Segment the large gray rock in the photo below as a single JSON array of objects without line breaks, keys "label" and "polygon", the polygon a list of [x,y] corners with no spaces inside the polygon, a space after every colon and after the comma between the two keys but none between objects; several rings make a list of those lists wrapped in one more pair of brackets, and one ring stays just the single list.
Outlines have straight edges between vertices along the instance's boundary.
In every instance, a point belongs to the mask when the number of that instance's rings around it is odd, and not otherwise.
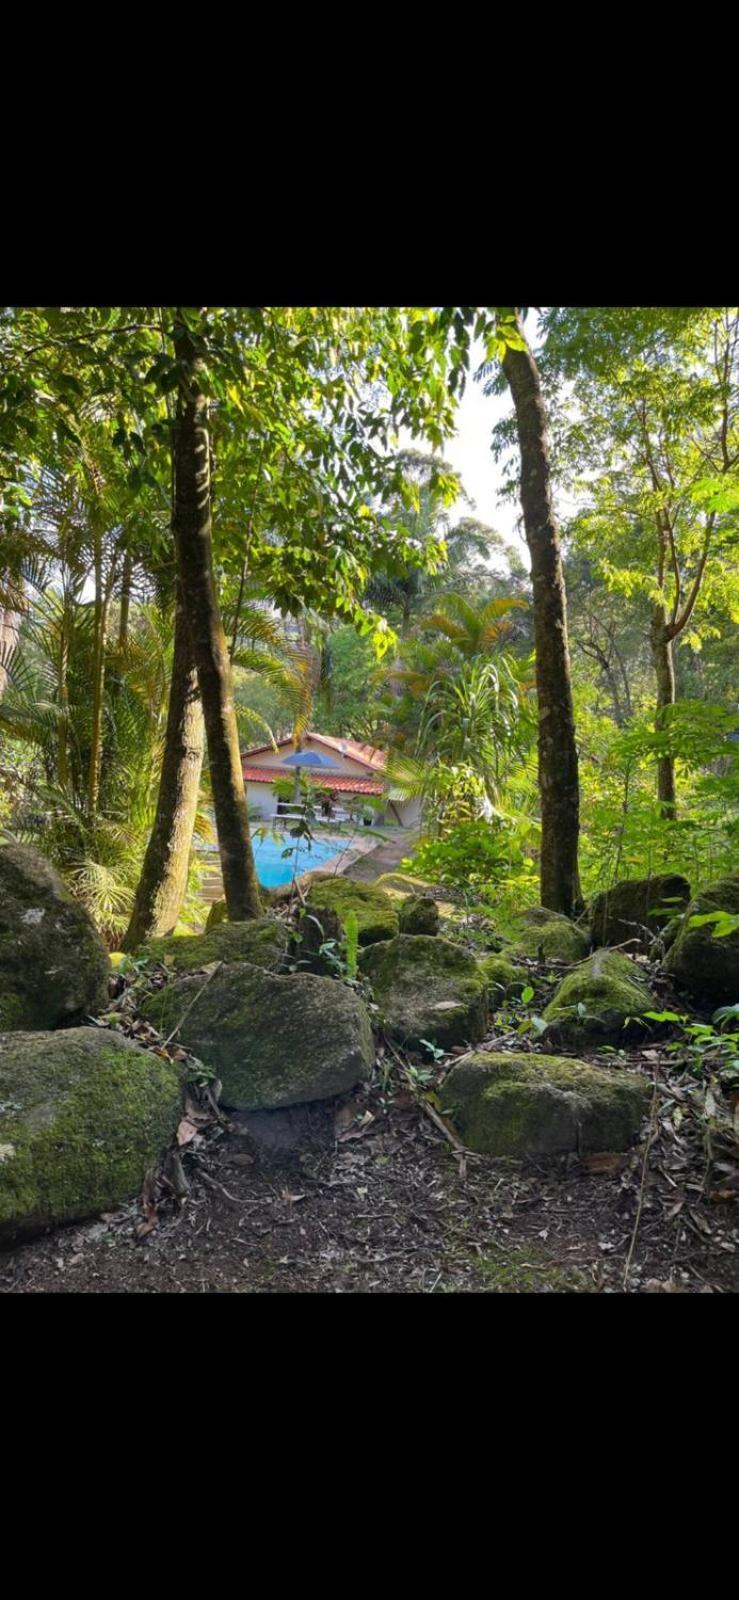
[{"label": "large gray rock", "polygon": [[710,923],[697,927],[690,927],[690,918],[724,912],[731,917],[739,917],[739,872],[735,872],[705,888],[690,902],[681,925],[665,959],[665,967],[681,985],[698,998],[716,1005],[739,1003],[739,926],[726,936],[716,937],[714,924]]},{"label": "large gray rock", "polygon": [[629,1146],[649,1105],[651,1086],[648,1080],[630,1072],[601,1070],[568,1058],[532,1053],[471,1054],[458,1061],[445,1079],[441,1093],[443,1109],[452,1117],[466,1146],[474,1151],[498,1157],[548,1156],[569,1152],[617,1151]]},{"label": "large gray rock", "polygon": [[169,936],[150,940],[140,949],[139,954],[169,967],[177,973],[199,970],[215,961],[232,962],[247,962],[275,972],[284,965],[289,939],[288,924],[275,918],[261,918],[237,923],[220,921],[198,935]]},{"label": "large gray rock", "polygon": [[85,909],[72,899],[55,869],[42,855],[21,845],[0,845],[0,1030],[46,1029],[77,1022],[104,1009],[107,1002],[107,982],[110,964],[105,946]]},{"label": "large gray rock", "polygon": [[573,1047],[594,1047],[601,1043],[622,1044],[647,1032],[650,1024],[641,1020],[643,1013],[655,1007],[655,1001],[640,969],[626,955],[602,948],[576,967],[564,978],[542,1016],[549,1026],[548,1037]]},{"label": "large gray rock", "polygon": [[154,1166],[174,1133],[181,1115],[182,1089],[177,1067],[109,1030],[85,1027],[48,1032],[21,1032],[0,1034],[0,1239],[6,1242],[110,1209],[138,1192],[148,1169]]},{"label": "large gray rock", "polygon": [[330,1098],[346,1092],[369,1075],[374,1063],[374,1049],[368,1013],[360,997],[348,986],[328,978],[307,974],[275,976],[247,963],[234,963],[222,966],[205,985],[199,976],[176,980],[149,998],[142,1008],[144,1016],[167,1036],[182,1018],[180,1040],[221,1078],[223,1104],[238,1110],[270,1109]]},{"label": "large gray rock", "polygon": [[414,1047],[426,1040],[444,1048],[456,1043],[478,1042],[483,1036],[487,1019],[489,981],[480,963],[450,941],[435,936],[402,934],[391,940],[371,946],[360,954],[360,972],[370,980],[386,1032],[402,1044]]},{"label": "large gray rock", "polygon": [[589,907],[593,945],[598,946],[618,945],[633,938],[644,944],[650,943],[649,936],[667,925],[673,917],[687,905],[690,897],[690,885],[686,878],[678,874],[665,874],[645,879],[625,880],[594,896]]}]

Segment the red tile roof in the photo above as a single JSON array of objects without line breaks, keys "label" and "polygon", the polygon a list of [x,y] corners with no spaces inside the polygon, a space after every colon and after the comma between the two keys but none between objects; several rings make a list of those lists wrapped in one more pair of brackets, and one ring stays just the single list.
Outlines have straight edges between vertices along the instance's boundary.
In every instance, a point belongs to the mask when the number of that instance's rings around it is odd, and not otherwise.
[{"label": "red tile roof", "polygon": [[[383,770],[387,761],[387,753],[368,744],[345,738],[324,735],[311,731],[304,735],[305,744],[314,741],[370,768],[377,771]],[[272,749],[272,745],[262,745],[242,752],[242,759],[246,759]],[[291,736],[278,741],[278,747],[294,743]]]},{"label": "red tile roof", "polygon": [[[326,775],[322,781],[317,770],[317,785],[331,792],[342,792],[362,794],[383,794],[383,784],[360,777]],[[272,784],[278,779],[284,779],[286,773],[278,768],[263,768],[249,765],[245,761],[241,764],[245,783],[265,783]]]}]

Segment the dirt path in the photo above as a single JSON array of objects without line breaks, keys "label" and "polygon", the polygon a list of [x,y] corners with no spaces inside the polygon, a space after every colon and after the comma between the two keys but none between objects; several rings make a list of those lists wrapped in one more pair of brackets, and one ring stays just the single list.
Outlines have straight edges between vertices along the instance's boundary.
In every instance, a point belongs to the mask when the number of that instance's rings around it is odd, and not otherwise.
[{"label": "dirt path", "polygon": [[412,830],[405,830],[397,837],[392,837],[369,854],[361,858],[346,870],[345,876],[358,881],[373,882],[381,875],[398,869],[402,860],[411,856],[417,840],[417,833]]}]

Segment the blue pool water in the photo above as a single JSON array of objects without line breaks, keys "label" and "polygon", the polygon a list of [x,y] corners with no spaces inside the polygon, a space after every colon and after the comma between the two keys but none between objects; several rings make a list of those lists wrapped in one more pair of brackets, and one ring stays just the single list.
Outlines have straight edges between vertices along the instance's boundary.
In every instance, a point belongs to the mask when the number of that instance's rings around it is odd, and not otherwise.
[{"label": "blue pool water", "polygon": [[[272,889],[291,882],[292,878],[317,867],[337,856],[346,845],[346,841],[336,838],[316,838],[310,843],[304,839],[295,839],[287,832],[278,839],[253,837],[253,846],[258,878],[261,885]],[[288,848],[292,854],[283,855]]]}]

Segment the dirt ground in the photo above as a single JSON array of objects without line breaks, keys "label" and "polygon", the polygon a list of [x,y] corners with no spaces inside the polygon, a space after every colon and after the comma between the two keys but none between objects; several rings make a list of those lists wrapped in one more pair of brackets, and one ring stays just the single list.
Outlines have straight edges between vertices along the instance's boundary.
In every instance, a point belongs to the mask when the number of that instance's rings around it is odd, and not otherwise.
[{"label": "dirt ground", "polygon": [[653,1117],[638,1145],[625,1156],[567,1157],[545,1163],[495,1161],[456,1151],[418,1096],[381,1074],[376,1085],[330,1107],[234,1116],[227,1125],[205,1121],[181,1152],[178,1187],[184,1172],[189,1191],[179,1198],[163,1176],[142,1199],[92,1222],[72,1226],[0,1255],[0,1289],[7,1293],[370,1293],[735,1292],[739,1286],[739,1224],[737,1179],[707,1168],[698,1137],[673,1126],[674,1097],[656,1094]]}]

